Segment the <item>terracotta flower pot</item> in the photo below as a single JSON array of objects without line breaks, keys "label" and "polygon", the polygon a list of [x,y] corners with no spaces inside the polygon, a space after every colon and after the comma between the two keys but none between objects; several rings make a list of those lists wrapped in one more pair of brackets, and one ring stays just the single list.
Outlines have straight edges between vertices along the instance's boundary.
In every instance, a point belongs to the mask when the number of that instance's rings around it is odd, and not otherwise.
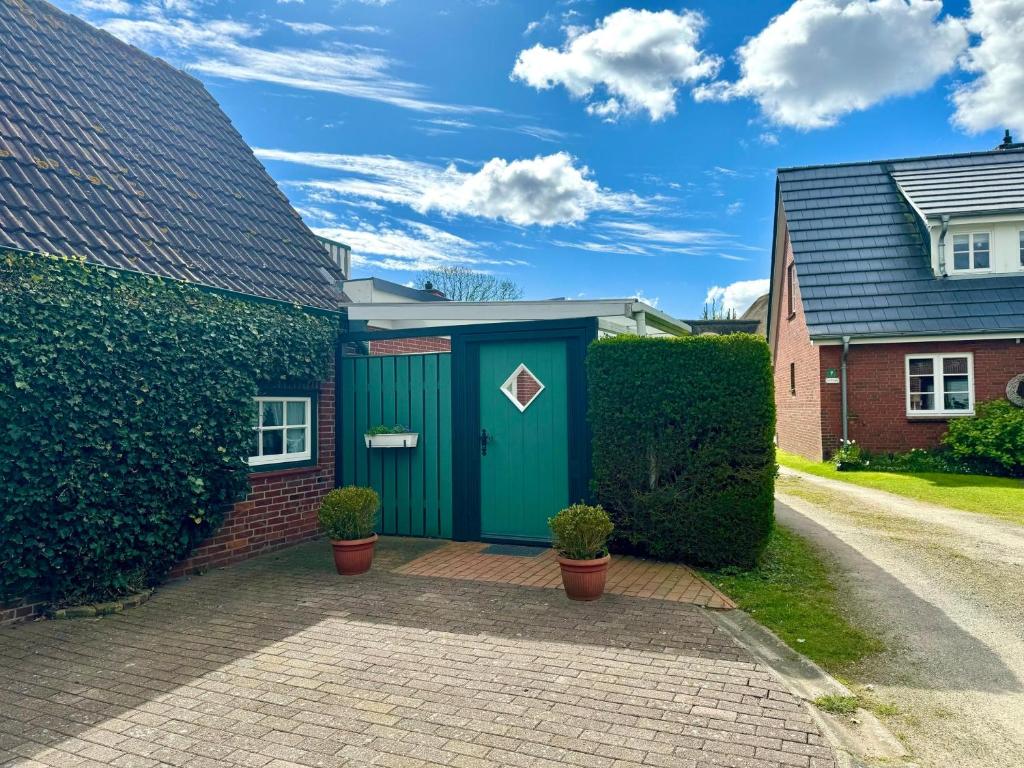
[{"label": "terracotta flower pot", "polygon": [[563,584],[566,594],[569,599],[580,601],[591,601],[600,598],[604,591],[610,559],[610,555],[595,559],[587,560],[575,560],[563,557],[560,554],[557,558],[560,566]]},{"label": "terracotta flower pot", "polygon": [[371,537],[355,540],[340,541],[335,539],[331,541],[337,572],[342,575],[356,575],[365,573],[371,568],[374,552],[374,546],[378,539],[378,534],[374,533]]}]

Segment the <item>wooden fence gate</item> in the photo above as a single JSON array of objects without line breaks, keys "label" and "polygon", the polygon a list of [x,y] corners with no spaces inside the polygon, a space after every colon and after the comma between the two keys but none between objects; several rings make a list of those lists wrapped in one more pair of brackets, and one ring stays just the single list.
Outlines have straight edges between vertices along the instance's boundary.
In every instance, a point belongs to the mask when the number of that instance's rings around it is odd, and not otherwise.
[{"label": "wooden fence gate", "polygon": [[[452,430],[451,353],[404,355],[340,357],[340,451],[341,484],[371,486],[380,494],[382,503],[379,531],[385,534],[452,538]],[[417,449],[364,448],[363,433],[379,425],[401,425],[419,434]]]}]

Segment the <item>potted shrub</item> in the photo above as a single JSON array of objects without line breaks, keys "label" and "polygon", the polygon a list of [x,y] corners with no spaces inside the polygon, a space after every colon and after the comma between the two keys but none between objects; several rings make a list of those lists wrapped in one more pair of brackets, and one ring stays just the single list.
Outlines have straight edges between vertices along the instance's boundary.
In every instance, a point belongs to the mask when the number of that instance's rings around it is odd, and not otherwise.
[{"label": "potted shrub", "polygon": [[320,524],[331,541],[337,573],[344,575],[355,575],[364,573],[370,569],[373,560],[374,546],[378,538],[374,530],[380,499],[375,490],[367,487],[348,486],[330,491],[324,498],[318,516]]},{"label": "potted shrub", "polygon": [[547,521],[553,535],[553,545],[556,550],[566,596],[573,600],[589,601],[598,599],[604,590],[610,558],[606,543],[614,528],[606,511],[600,505],[595,506],[579,503],[564,509]]},{"label": "potted shrub", "polygon": [[419,433],[411,431],[403,425],[395,425],[391,427],[382,424],[372,428],[364,433],[365,444],[367,448],[417,448]]}]

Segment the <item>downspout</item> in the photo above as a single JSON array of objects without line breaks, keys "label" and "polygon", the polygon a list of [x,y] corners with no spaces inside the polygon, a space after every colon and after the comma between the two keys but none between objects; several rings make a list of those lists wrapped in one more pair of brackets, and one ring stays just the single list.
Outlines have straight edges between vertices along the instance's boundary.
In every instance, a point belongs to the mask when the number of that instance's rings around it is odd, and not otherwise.
[{"label": "downspout", "polygon": [[841,360],[841,404],[842,436],[844,447],[848,442],[848,405],[847,382],[847,360],[850,342],[850,336],[842,337],[843,346]]},{"label": "downspout", "polygon": [[938,267],[939,275],[943,277],[947,276],[945,253],[945,240],[950,220],[950,215],[945,214],[941,216],[941,228],[938,246]]}]

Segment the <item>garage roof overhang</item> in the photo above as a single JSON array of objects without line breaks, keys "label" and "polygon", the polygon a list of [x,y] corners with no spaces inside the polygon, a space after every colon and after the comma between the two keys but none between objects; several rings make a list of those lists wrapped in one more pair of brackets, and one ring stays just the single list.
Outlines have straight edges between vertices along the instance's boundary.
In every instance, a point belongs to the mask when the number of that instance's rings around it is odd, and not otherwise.
[{"label": "garage roof overhang", "polygon": [[351,304],[346,306],[349,320],[364,321],[371,326],[395,330],[443,327],[466,324],[499,323],[586,318],[598,318],[600,330],[611,334],[628,333],[649,336],[685,336],[691,333],[690,325],[670,316],[635,298],[622,299],[521,301],[503,302],[456,302]]}]

